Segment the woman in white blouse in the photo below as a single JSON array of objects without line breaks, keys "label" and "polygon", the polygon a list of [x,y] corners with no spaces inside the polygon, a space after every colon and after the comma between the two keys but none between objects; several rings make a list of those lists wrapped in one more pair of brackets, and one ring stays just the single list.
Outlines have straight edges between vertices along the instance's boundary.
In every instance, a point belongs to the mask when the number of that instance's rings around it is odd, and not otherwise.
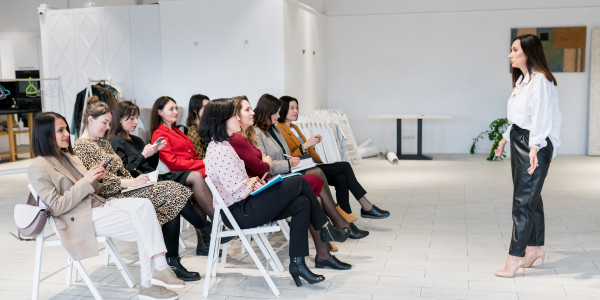
[{"label": "woman in white blouse", "polygon": [[199,134],[206,141],[210,141],[207,148],[205,160],[206,174],[212,181],[237,222],[241,228],[250,228],[258,226],[270,221],[283,219],[291,216],[290,229],[290,243],[289,250],[290,260],[289,271],[297,286],[301,286],[300,276],[311,284],[323,281],[325,277],[311,272],[306,265],[304,257],[309,254],[308,249],[308,225],[320,230],[320,238],[325,243],[340,238],[331,227],[314,193],[305,179],[300,176],[288,178],[253,196],[249,195],[264,184],[263,180],[257,177],[249,178],[245,169],[245,165],[229,142],[232,135],[241,130],[240,118],[235,114],[235,107],[232,99],[217,99],[209,103],[206,107],[199,125]]},{"label": "woman in white blouse", "polygon": [[543,206],[541,192],[552,158],[556,155],[556,149],[560,144],[559,134],[561,122],[561,114],[558,104],[556,80],[551,73],[545,57],[540,39],[536,35],[527,34],[515,38],[509,55],[514,89],[508,101],[507,113],[510,125],[508,129],[495,152],[496,156],[502,155],[506,142],[511,141],[511,163],[514,187],[512,215],[513,219],[513,228],[509,254],[504,269],[495,273],[499,277],[513,277],[520,267],[525,268],[530,267],[537,259],[542,258],[542,268],[546,252],[543,251],[545,228]]}]

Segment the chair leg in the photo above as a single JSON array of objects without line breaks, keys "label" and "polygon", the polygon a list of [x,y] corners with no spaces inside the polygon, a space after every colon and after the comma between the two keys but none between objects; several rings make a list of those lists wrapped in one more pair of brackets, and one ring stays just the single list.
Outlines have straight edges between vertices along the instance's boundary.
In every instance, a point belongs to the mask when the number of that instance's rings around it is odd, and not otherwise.
[{"label": "chair leg", "polygon": [[211,238],[208,257],[206,265],[206,271],[204,279],[205,280],[204,285],[203,295],[206,299],[210,287],[210,283],[211,277],[216,276],[216,270],[218,263],[218,252],[219,244],[217,238],[221,230],[221,222],[220,209],[216,209],[214,216],[213,225],[211,233]]},{"label": "chair leg", "polygon": [[77,271],[75,267],[74,269],[73,261],[71,257],[67,255],[67,259],[66,278],[66,287],[68,287],[70,286],[72,282],[77,280]]},{"label": "chair leg", "polygon": [[184,218],[180,217],[181,218],[180,227],[179,244],[182,249],[186,249],[186,246],[181,236],[181,231],[182,233],[183,229],[184,224],[183,224],[185,220]]},{"label": "chair leg", "polygon": [[104,265],[107,266],[108,266],[110,262],[110,255],[109,253],[105,248],[106,252],[105,250]]},{"label": "chair leg", "polygon": [[41,265],[44,243],[44,232],[43,232],[37,236],[36,241],[36,252],[34,268],[34,273],[32,293],[32,300],[37,300],[39,296],[40,277],[41,273]]},{"label": "chair leg", "polygon": [[277,223],[279,226],[282,232],[287,240],[288,242],[290,239],[290,230],[289,226],[286,221],[287,220],[281,219],[283,220],[278,220]]},{"label": "chair leg", "polygon": [[275,295],[279,297],[280,293],[269,274],[268,273],[262,264],[262,263],[251,246],[248,240],[245,235],[241,234],[240,237],[248,252],[252,258],[257,267],[260,271],[264,278]]},{"label": "chair leg", "polygon": [[99,300],[103,299],[95,286],[89,277],[87,273],[79,261],[74,261],[73,264],[80,274],[86,284],[88,288],[91,292],[95,299]]},{"label": "chair leg", "polygon": [[[268,240],[264,234],[260,233],[259,232],[258,237],[258,238],[262,240],[262,244],[265,250],[261,249],[271,265],[271,267],[275,272],[279,277],[284,270],[283,266],[278,257],[276,253],[270,244]],[[255,240],[259,240],[256,238],[255,236]],[[264,252],[266,249],[266,253]]]},{"label": "chair leg", "polygon": [[121,256],[117,250],[112,239],[106,238],[104,243],[106,252],[112,257],[117,267],[121,273],[127,284],[132,289],[135,285],[132,275],[126,265]]}]

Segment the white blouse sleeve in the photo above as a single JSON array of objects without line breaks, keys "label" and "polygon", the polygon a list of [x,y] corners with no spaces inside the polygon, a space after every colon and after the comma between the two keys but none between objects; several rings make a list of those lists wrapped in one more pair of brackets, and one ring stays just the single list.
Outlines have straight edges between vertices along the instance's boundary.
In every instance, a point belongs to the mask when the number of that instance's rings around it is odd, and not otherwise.
[{"label": "white blouse sleeve", "polygon": [[503,134],[503,139],[504,139],[508,142],[510,142],[510,134],[512,126],[509,123],[509,126],[508,126],[506,131]]},{"label": "white blouse sleeve", "polygon": [[553,109],[553,83],[549,81],[541,74],[542,75],[533,80],[531,90],[530,100],[529,104],[532,118],[532,125],[529,137],[529,146],[531,147],[537,145],[541,148],[545,147],[547,144],[546,139],[550,134],[552,127],[552,119],[554,114]]}]

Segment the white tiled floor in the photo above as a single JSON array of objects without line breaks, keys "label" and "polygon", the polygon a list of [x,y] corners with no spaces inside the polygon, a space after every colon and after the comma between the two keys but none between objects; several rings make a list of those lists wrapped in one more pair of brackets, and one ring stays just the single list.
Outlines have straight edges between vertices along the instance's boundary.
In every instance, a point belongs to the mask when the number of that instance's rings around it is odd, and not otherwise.
[{"label": "white tiled floor", "polygon": [[[493,273],[504,265],[512,224],[510,213],[512,188],[509,161],[488,162],[480,155],[435,155],[434,161],[401,161],[396,167],[380,159],[368,159],[354,167],[359,179],[368,191],[368,199],[393,213],[390,218],[383,220],[358,219],[357,225],[371,231],[371,236],[361,240],[349,240],[339,246],[338,258],[353,264],[351,271],[312,269],[328,278],[325,282],[311,286],[306,283],[298,289],[287,272],[273,279],[281,291],[281,299],[443,299],[600,299],[600,157],[559,156],[552,164],[543,192],[546,220],[546,251],[548,255],[544,270],[538,263],[523,276],[519,275],[512,279],[494,277]],[[29,161],[0,164],[0,229],[5,233],[0,248],[0,299],[30,299],[35,243],[17,241],[7,233],[15,229],[12,218],[13,205],[25,200],[27,179],[25,171]],[[239,244],[230,249],[229,268],[221,269],[210,291],[210,299],[254,299],[275,298],[247,255],[240,254]],[[66,261],[63,248],[45,249],[42,272],[46,275],[57,272],[41,285],[41,299],[91,299],[91,294],[81,282],[66,288],[64,270],[56,272]],[[82,261],[105,298],[114,299],[135,298],[136,290],[127,288],[114,265],[102,266],[102,255]],[[194,256],[195,236],[191,230],[185,230],[184,235],[188,248],[182,251],[184,265],[202,274],[203,280],[189,284],[179,292],[181,299],[198,299],[202,297],[206,258]],[[116,242],[137,281],[139,274],[134,243]],[[289,261],[285,250],[279,253],[285,267]],[[274,244],[282,243],[282,236],[270,236]],[[308,257],[309,266],[314,266],[313,257]],[[353,206],[358,211],[358,205],[354,201]]]}]

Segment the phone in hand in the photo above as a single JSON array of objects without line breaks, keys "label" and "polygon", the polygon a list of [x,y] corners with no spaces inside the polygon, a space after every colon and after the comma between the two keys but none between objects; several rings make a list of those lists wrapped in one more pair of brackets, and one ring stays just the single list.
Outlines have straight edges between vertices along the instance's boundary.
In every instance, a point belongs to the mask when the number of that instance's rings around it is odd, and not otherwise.
[{"label": "phone in hand", "polygon": [[154,145],[156,145],[160,143],[161,141],[162,143],[163,137],[159,137],[154,143]]},{"label": "phone in hand", "polygon": [[103,168],[106,169],[108,165],[112,162],[113,159],[112,158],[110,159],[103,164]]}]

